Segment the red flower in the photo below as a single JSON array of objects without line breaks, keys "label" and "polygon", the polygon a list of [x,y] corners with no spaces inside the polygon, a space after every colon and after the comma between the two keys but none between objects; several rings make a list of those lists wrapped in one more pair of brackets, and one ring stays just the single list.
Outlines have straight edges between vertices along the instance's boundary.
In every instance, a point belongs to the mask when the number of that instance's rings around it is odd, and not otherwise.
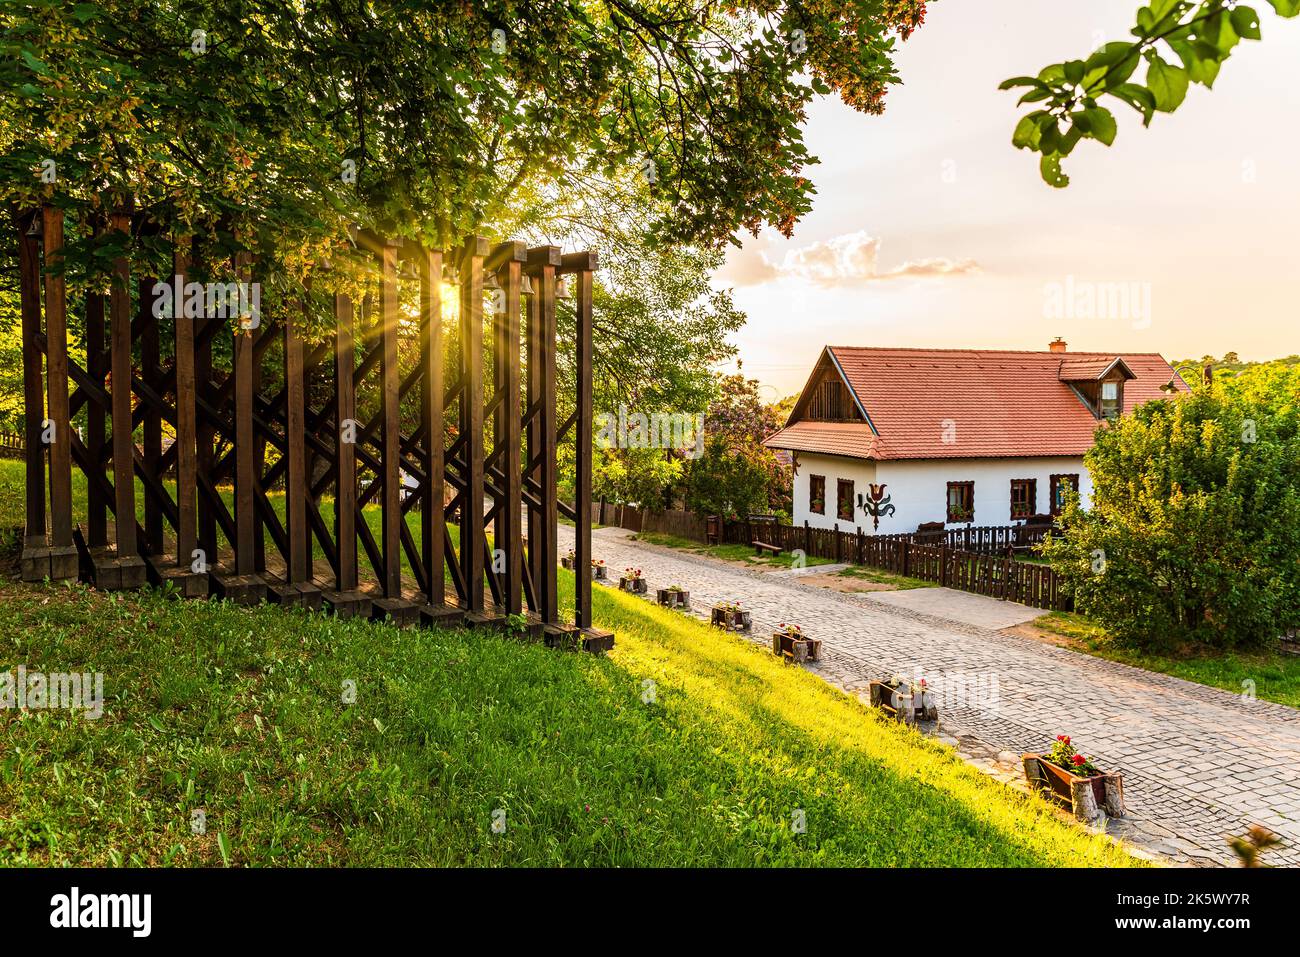
[{"label": "red flower", "polygon": [[1056,740],[1062,742],[1067,745],[1071,744],[1070,743],[1070,737],[1067,735],[1058,735]]},{"label": "red flower", "polygon": [[1081,765],[1085,763],[1086,759],[1085,757],[1079,754],[1075,754],[1072,758],[1072,762],[1076,765]]}]

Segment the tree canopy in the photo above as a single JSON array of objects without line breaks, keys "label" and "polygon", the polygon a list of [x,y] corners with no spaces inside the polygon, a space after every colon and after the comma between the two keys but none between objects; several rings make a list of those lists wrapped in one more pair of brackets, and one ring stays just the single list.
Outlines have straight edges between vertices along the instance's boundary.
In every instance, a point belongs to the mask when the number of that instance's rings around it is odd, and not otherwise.
[{"label": "tree canopy", "polygon": [[215,225],[301,277],[337,255],[351,224],[446,245],[473,231],[552,225],[547,212],[575,190],[601,196],[639,177],[649,197],[638,213],[647,237],[714,247],[741,228],[775,227],[787,233],[812,202],[800,125],[812,96],[833,91],[858,110],[879,113],[887,86],[897,80],[890,57],[897,37],[908,35],[925,16],[921,0],[761,0],[703,5],[679,0],[499,0],[473,4],[414,0],[377,4],[352,0],[103,0],[97,3],[27,0],[0,11],[0,194],[19,207],[49,200],[70,208],[98,210],[126,203],[166,224]]}]

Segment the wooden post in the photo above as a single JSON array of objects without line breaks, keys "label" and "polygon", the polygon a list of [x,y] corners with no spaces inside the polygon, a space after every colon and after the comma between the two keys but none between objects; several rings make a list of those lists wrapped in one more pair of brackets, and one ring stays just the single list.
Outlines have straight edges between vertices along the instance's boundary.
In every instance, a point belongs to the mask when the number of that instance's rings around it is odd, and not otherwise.
[{"label": "wooden post", "polygon": [[[43,235],[46,267],[45,284],[46,367],[47,375],[47,413],[52,427],[52,440],[49,444],[51,545],[50,577],[55,580],[75,577],[77,570],[72,536],[71,451],[72,440],[68,386],[66,286],[63,274],[64,211],[47,205],[43,211]],[[126,421],[130,422],[130,317],[125,320],[126,366]],[[128,551],[134,553],[134,511],[126,523],[129,527]],[[131,485],[131,462],[127,456],[127,485]],[[129,299],[129,287],[122,294]]]},{"label": "wooden post", "polygon": [[[156,277],[144,277],[138,281],[137,310],[140,332],[141,371],[143,381],[151,386],[161,380],[159,319],[154,315]],[[143,457],[145,473],[161,480],[159,469],[162,452],[162,415],[156,404],[146,403],[143,418]],[[144,495],[146,550],[150,555],[161,556],[163,549],[163,514],[154,496]]]},{"label": "wooden post", "polygon": [[575,303],[576,321],[576,415],[574,439],[575,445],[575,565],[578,572],[575,583],[575,623],[579,629],[589,630],[592,626],[591,589],[591,508],[593,404],[592,383],[593,355],[593,271],[596,265],[596,254],[578,254],[562,258],[564,268],[575,270],[577,282]]},{"label": "wooden post", "polygon": [[[556,340],[555,291],[556,269],[560,263],[560,249],[551,245],[528,250],[528,265],[533,279],[534,293],[529,304],[530,356],[529,367],[529,400],[535,411],[529,442],[530,460],[537,462],[533,474],[537,483],[539,504],[536,527],[529,530],[530,560],[538,602],[538,612],[547,626],[559,625],[558,592],[558,522],[556,428]],[[591,573],[589,569],[578,569],[578,578]]]},{"label": "wooden post", "polygon": [[[177,238],[173,254],[173,319],[174,323],[176,426],[176,480],[178,513],[176,547],[176,565],[193,567],[198,541],[196,501],[196,442],[197,428],[195,402],[196,385],[195,352],[195,325],[198,319],[184,314],[183,293],[190,271],[190,236]],[[211,559],[205,558],[203,566]]]},{"label": "wooden post", "polygon": [[469,613],[481,613],[484,609],[484,526],[483,517],[484,485],[482,339],[483,260],[487,254],[487,241],[480,237],[470,237],[461,252],[460,275],[460,431],[464,446],[464,487],[460,510],[460,561],[467,592],[467,605]]},{"label": "wooden post", "polygon": [[[212,341],[220,321],[209,314],[205,306],[201,316],[194,319],[196,343],[195,360],[195,389],[196,401],[201,399],[206,403],[212,403],[215,394],[212,363]],[[206,496],[200,495],[197,502],[197,537],[209,570],[216,565],[219,554],[215,511]],[[215,467],[215,427],[207,416],[196,417],[196,476],[211,477]],[[191,269],[194,265],[194,247],[191,243]]]},{"label": "wooden post", "polygon": [[502,474],[501,489],[503,493],[494,521],[496,548],[504,551],[505,567],[502,596],[507,614],[522,613],[522,571],[523,565],[521,521],[522,517],[520,409],[520,301],[522,277],[522,264],[527,254],[521,243],[505,243],[495,249],[493,258],[503,255],[508,257],[497,273],[502,288],[503,312],[495,315],[495,350],[498,375],[495,385],[499,399],[495,416],[495,447]]},{"label": "wooden post", "polygon": [[[115,500],[115,526],[118,560],[137,554],[134,488],[132,410],[132,354],[129,264],[124,255],[114,261],[114,273],[110,296],[111,324],[111,350],[112,452]],[[120,211],[111,216],[111,229],[123,233],[129,232],[130,215]]]},{"label": "wooden post", "polygon": [[415,258],[421,285],[420,380],[421,384],[420,403],[421,425],[424,435],[422,464],[427,478],[420,489],[422,514],[421,525],[421,551],[427,577],[427,602],[436,610],[445,604],[444,540],[445,536],[444,500],[445,496],[444,460],[444,390],[442,328],[442,251],[421,249]]},{"label": "wooden post", "polygon": [[[255,472],[254,444],[256,440],[253,420],[254,390],[254,337],[252,328],[246,328],[236,317],[233,330],[233,363],[235,410],[235,516],[236,538],[234,545],[236,574],[241,576],[252,575],[256,570],[256,519],[254,494]],[[243,252],[236,254],[236,277],[242,278],[248,254]]]},{"label": "wooden post", "polygon": [[400,599],[402,595],[401,582],[401,529],[404,518],[401,509],[400,445],[398,339],[397,251],[395,244],[384,240],[379,249],[381,280],[379,302],[380,370],[382,389],[381,402],[382,422],[381,495],[383,567],[381,577],[381,588],[385,598]]},{"label": "wooden post", "polygon": [[358,586],[356,519],[356,418],[354,383],[355,362],[353,320],[353,305],[348,295],[335,295],[336,340],[335,344],[336,424],[336,476],[335,516],[338,562],[336,573],[336,587],[339,592],[353,592]]},{"label": "wooden post", "polygon": [[41,550],[47,548],[44,444],[42,440],[42,424],[45,417],[45,392],[42,382],[42,352],[39,345],[41,326],[41,293],[40,234],[32,235],[28,231],[41,229],[41,213],[37,211],[18,217],[20,273],[20,286],[25,432],[26,521],[22,568],[24,581],[43,580],[48,572],[48,555]]},{"label": "wooden post", "polygon": [[292,310],[286,315],[283,329],[286,427],[285,432],[287,467],[285,480],[286,490],[286,516],[288,547],[286,582],[296,585],[309,582],[311,577],[311,542],[307,519],[307,500],[310,493],[310,480],[306,470],[305,429],[305,382],[303,344],[295,314]]},{"label": "wooden post", "polygon": [[[89,291],[86,298],[86,364],[88,376],[97,387],[104,388],[106,371],[104,360],[107,346],[103,296]],[[87,543],[89,547],[103,548],[108,544],[107,523],[108,503],[99,482],[87,482]],[[105,457],[106,409],[102,403],[92,398],[86,405],[87,425],[86,449],[89,461],[101,468]]]}]

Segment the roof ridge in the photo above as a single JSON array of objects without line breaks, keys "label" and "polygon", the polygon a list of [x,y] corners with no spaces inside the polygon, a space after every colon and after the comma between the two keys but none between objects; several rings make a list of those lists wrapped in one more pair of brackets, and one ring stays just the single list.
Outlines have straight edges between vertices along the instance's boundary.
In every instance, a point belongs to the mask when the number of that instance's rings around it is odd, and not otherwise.
[{"label": "roof ridge", "polygon": [[848,350],[870,352],[926,352],[951,354],[974,353],[1008,353],[1020,355],[1036,355],[1069,357],[1111,357],[1132,356],[1156,357],[1168,362],[1160,352],[1110,351],[1081,351],[1060,353],[1047,350],[1008,349],[969,347],[947,348],[939,347],[887,346],[842,346],[829,345],[824,348],[834,351]]}]

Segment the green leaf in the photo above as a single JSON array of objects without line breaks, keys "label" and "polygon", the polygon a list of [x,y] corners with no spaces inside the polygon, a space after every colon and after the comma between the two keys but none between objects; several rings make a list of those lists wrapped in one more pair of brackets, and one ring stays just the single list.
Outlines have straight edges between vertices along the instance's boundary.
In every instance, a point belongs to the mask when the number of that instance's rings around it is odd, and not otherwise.
[{"label": "green leaf", "polygon": [[1156,109],[1156,98],[1150,90],[1138,84],[1126,83],[1110,91],[1111,94],[1143,114],[1145,126],[1149,124]]},{"label": "green leaf", "polygon": [[1231,23],[1237,34],[1244,39],[1259,40],[1262,35],[1260,30],[1258,13],[1252,8],[1248,6],[1238,6],[1231,11]]},{"label": "green leaf", "polygon": [[1013,133],[1012,143],[1017,149],[1030,148],[1036,148],[1040,135],[1038,123],[1038,114],[1029,114],[1020,119]]},{"label": "green leaf", "polygon": [[1063,67],[1065,79],[1070,85],[1077,85],[1082,81],[1085,71],[1085,65],[1083,61],[1077,60],[1072,60],[1065,63]]},{"label": "green leaf", "polygon": [[1199,27],[1198,33],[1200,39],[1212,45],[1218,52],[1220,60],[1229,55],[1231,51],[1241,40],[1233,28],[1232,22],[1226,11],[1221,11],[1211,17]]},{"label": "green leaf", "polygon": [[1107,44],[1092,54],[1085,63],[1086,71],[1082,86],[1091,91],[1100,80],[1105,76],[1106,86],[1113,87],[1124,82],[1132,75],[1140,60],[1137,45],[1129,42],[1118,41]]},{"label": "green leaf", "polygon": [[1060,158],[1057,154],[1043,156],[1040,161],[1040,174],[1046,183],[1056,188],[1063,188],[1069,185],[1069,177],[1060,169]]},{"label": "green leaf", "polygon": [[1183,68],[1169,64],[1157,55],[1152,57],[1145,82],[1155,98],[1155,109],[1164,112],[1173,112],[1182,104],[1188,91],[1189,83],[1189,73]]},{"label": "green leaf", "polygon": [[1017,102],[1017,106],[1033,102],[1037,102],[1051,97],[1052,93],[1048,88],[1031,90],[1025,93]]},{"label": "green leaf", "polygon": [[1292,18],[1300,14],[1300,0],[1267,0],[1277,13],[1284,18]]},{"label": "green leaf", "polygon": [[1087,119],[1089,129],[1084,132],[1089,132],[1092,137],[1109,147],[1113,142],[1117,132],[1117,126],[1114,116],[1108,109],[1098,106],[1084,111],[1084,115]]},{"label": "green leaf", "polygon": [[998,89],[1002,91],[1008,90],[1020,86],[1033,86],[1041,88],[1046,88],[1046,84],[1037,78],[1033,77],[1022,76],[1008,79],[999,84]]},{"label": "green leaf", "polygon": [[1040,122],[1040,135],[1038,149],[1045,154],[1055,153],[1060,140],[1060,131],[1058,122],[1054,117],[1050,117],[1044,122]]},{"label": "green leaf", "polygon": [[219,832],[217,836],[217,842],[224,866],[230,867],[230,847],[229,840],[223,832]]},{"label": "green leaf", "polygon": [[45,75],[49,72],[47,65],[27,50],[23,48],[21,55],[24,61],[33,72],[39,75]]},{"label": "green leaf", "polygon": [[1083,132],[1075,126],[1073,126],[1065,133],[1061,137],[1056,151],[1063,157],[1069,155],[1083,136]]}]

